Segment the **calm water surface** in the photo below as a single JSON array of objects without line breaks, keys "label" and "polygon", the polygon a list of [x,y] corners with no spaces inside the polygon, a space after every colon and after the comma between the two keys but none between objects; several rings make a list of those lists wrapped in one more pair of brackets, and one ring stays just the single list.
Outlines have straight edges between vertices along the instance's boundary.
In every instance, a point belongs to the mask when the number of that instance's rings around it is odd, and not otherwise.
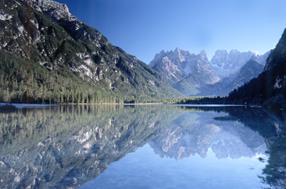
[{"label": "calm water surface", "polygon": [[281,117],[260,108],[228,107],[189,107],[159,106],[62,106],[36,109],[32,108],[6,112],[0,111],[0,188],[70,188],[93,189],[189,189],[193,188],[200,189],[220,188],[233,189],[285,188],[285,117]]}]

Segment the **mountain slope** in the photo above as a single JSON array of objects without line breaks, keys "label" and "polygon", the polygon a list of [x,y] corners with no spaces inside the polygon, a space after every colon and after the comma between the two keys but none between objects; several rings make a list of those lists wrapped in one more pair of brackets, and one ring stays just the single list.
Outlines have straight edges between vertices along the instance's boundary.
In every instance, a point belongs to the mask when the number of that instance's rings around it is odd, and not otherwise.
[{"label": "mountain slope", "polygon": [[78,20],[70,13],[66,5],[50,0],[41,1],[35,0],[5,0],[0,2],[0,39],[1,43],[0,50],[1,59],[0,64],[1,68],[0,75],[1,84],[0,101],[20,101],[31,102],[35,101],[66,102],[84,102],[117,101],[139,99],[148,99],[173,95],[174,90],[163,81],[160,76],[137,58],[126,53],[121,49],[110,44],[108,41],[101,33]]},{"label": "mountain slope", "polygon": [[257,76],[263,71],[264,67],[264,65],[260,64],[254,60],[252,59],[251,59],[236,73],[235,74],[228,77],[224,78],[219,82],[213,85],[209,85],[203,86],[201,90],[201,94],[205,96],[226,96],[233,90],[241,86]]},{"label": "mountain slope", "polygon": [[232,102],[240,103],[263,104],[267,106],[271,106],[277,108],[285,108],[286,98],[286,28],[275,49],[271,53],[267,60],[267,62],[263,72],[256,78],[247,83],[236,90],[232,91],[229,95],[228,100]]}]

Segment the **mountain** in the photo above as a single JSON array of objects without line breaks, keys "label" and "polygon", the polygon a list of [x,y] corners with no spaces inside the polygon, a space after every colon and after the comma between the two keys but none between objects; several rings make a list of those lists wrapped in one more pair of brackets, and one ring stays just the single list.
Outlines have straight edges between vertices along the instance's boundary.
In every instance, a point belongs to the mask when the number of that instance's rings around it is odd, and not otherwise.
[{"label": "mountain", "polygon": [[225,50],[217,50],[210,62],[208,59],[204,51],[199,54],[192,54],[187,51],[178,48],[172,51],[162,51],[154,57],[149,66],[156,71],[172,85],[177,90],[186,96],[194,95],[213,96],[226,96],[229,92],[233,90],[259,75],[263,70],[267,58],[270,53],[270,51],[262,55],[257,55],[251,52],[240,52],[237,50],[233,50],[229,52]]},{"label": "mountain", "polygon": [[209,85],[203,86],[201,90],[201,94],[205,96],[226,96],[233,90],[241,86],[257,76],[263,71],[264,67],[265,66],[261,64],[252,59],[250,59],[238,72],[228,77],[224,78],[219,82],[213,85]]},{"label": "mountain", "polygon": [[152,70],[145,64],[133,56],[128,54],[121,49],[110,44],[108,40],[99,32],[95,29],[88,26],[72,15],[66,5],[50,0],[4,0],[0,2],[0,42],[0,101],[35,102],[100,102],[104,101],[115,102],[126,100],[159,98],[173,95],[174,91],[156,72]]},{"label": "mountain", "polygon": [[239,103],[262,104],[269,107],[278,108],[285,108],[286,98],[286,28],[274,50],[272,50],[267,60],[264,70],[257,78],[253,79],[244,85],[233,91],[229,94],[228,99],[231,102]]},{"label": "mountain", "polygon": [[271,50],[270,50],[265,53],[261,55],[256,55],[251,58],[252,59],[259,63],[260,64],[265,66],[266,62],[267,62],[267,58],[268,58],[271,52]]},{"label": "mountain", "polygon": [[149,65],[153,69],[156,71],[172,85],[176,89],[185,95],[194,95],[199,93],[198,89],[203,85],[208,84],[213,84],[219,81],[220,79],[214,71],[210,65],[207,57],[204,51],[198,54],[192,54],[187,51],[176,48],[178,49],[171,51],[162,51],[158,54],[154,58]]},{"label": "mountain", "polygon": [[232,50],[229,52],[226,50],[217,50],[212,58],[210,62],[212,66],[220,76],[224,78],[229,76],[238,72],[243,65],[251,59],[255,60],[259,63],[263,64],[264,65],[266,61],[266,57],[270,54],[268,52],[261,56],[249,51],[247,52],[241,52],[237,50]]},{"label": "mountain", "polygon": [[186,65],[186,57],[190,57],[190,53],[187,51],[182,50],[177,48],[173,51],[162,51],[159,53],[155,55],[154,59],[150,62],[149,66],[155,70],[160,74],[166,78],[169,82],[174,83],[178,82],[179,81],[184,78],[186,74],[184,68]]}]

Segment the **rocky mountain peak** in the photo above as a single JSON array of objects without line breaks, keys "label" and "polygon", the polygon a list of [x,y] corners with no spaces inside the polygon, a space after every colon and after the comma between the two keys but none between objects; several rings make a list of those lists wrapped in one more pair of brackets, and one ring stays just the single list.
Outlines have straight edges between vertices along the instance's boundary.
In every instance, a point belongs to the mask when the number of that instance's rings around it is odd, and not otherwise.
[{"label": "rocky mountain peak", "polygon": [[205,51],[202,51],[198,54],[192,54],[188,51],[177,48],[175,50],[167,51],[162,51],[158,54],[155,57],[151,62],[150,66],[159,73],[168,81],[179,91],[183,94],[195,94],[197,90],[193,88],[186,90],[185,87],[178,87],[178,84],[183,85],[187,82],[192,84],[197,87],[201,85],[201,84],[214,83],[218,82],[220,78],[216,74],[212,69],[210,65]]},{"label": "rocky mountain peak", "polygon": [[222,67],[224,62],[225,62],[228,56],[228,52],[225,50],[217,50],[211,60],[212,64],[213,62],[214,67],[215,65],[219,67]]},{"label": "rocky mountain peak", "polygon": [[63,19],[70,20],[75,20],[76,18],[71,14],[67,5],[62,3],[57,2],[52,0],[20,0],[24,2],[25,2],[36,9],[37,10],[43,12],[47,14],[47,13],[52,17],[57,20]]},{"label": "rocky mountain peak", "polygon": [[203,60],[207,62],[209,61],[206,53],[203,49],[199,54],[199,57]]},{"label": "rocky mountain peak", "polygon": [[186,61],[186,56],[189,55],[189,52],[181,49],[180,48],[176,48],[174,51],[174,53],[177,57],[175,58],[178,58],[180,62],[182,62]]}]

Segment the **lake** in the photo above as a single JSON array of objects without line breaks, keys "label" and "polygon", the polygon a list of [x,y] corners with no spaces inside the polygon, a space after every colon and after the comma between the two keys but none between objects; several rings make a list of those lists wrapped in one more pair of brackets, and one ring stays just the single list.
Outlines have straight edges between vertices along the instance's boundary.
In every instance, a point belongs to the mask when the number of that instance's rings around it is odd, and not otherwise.
[{"label": "lake", "polygon": [[0,111],[0,188],[69,188],[92,189],[203,189],[236,189],[285,188],[285,117],[260,108],[234,107],[205,107],[170,106],[166,105],[126,106],[97,105],[95,106],[62,106],[23,108],[13,111]]}]

